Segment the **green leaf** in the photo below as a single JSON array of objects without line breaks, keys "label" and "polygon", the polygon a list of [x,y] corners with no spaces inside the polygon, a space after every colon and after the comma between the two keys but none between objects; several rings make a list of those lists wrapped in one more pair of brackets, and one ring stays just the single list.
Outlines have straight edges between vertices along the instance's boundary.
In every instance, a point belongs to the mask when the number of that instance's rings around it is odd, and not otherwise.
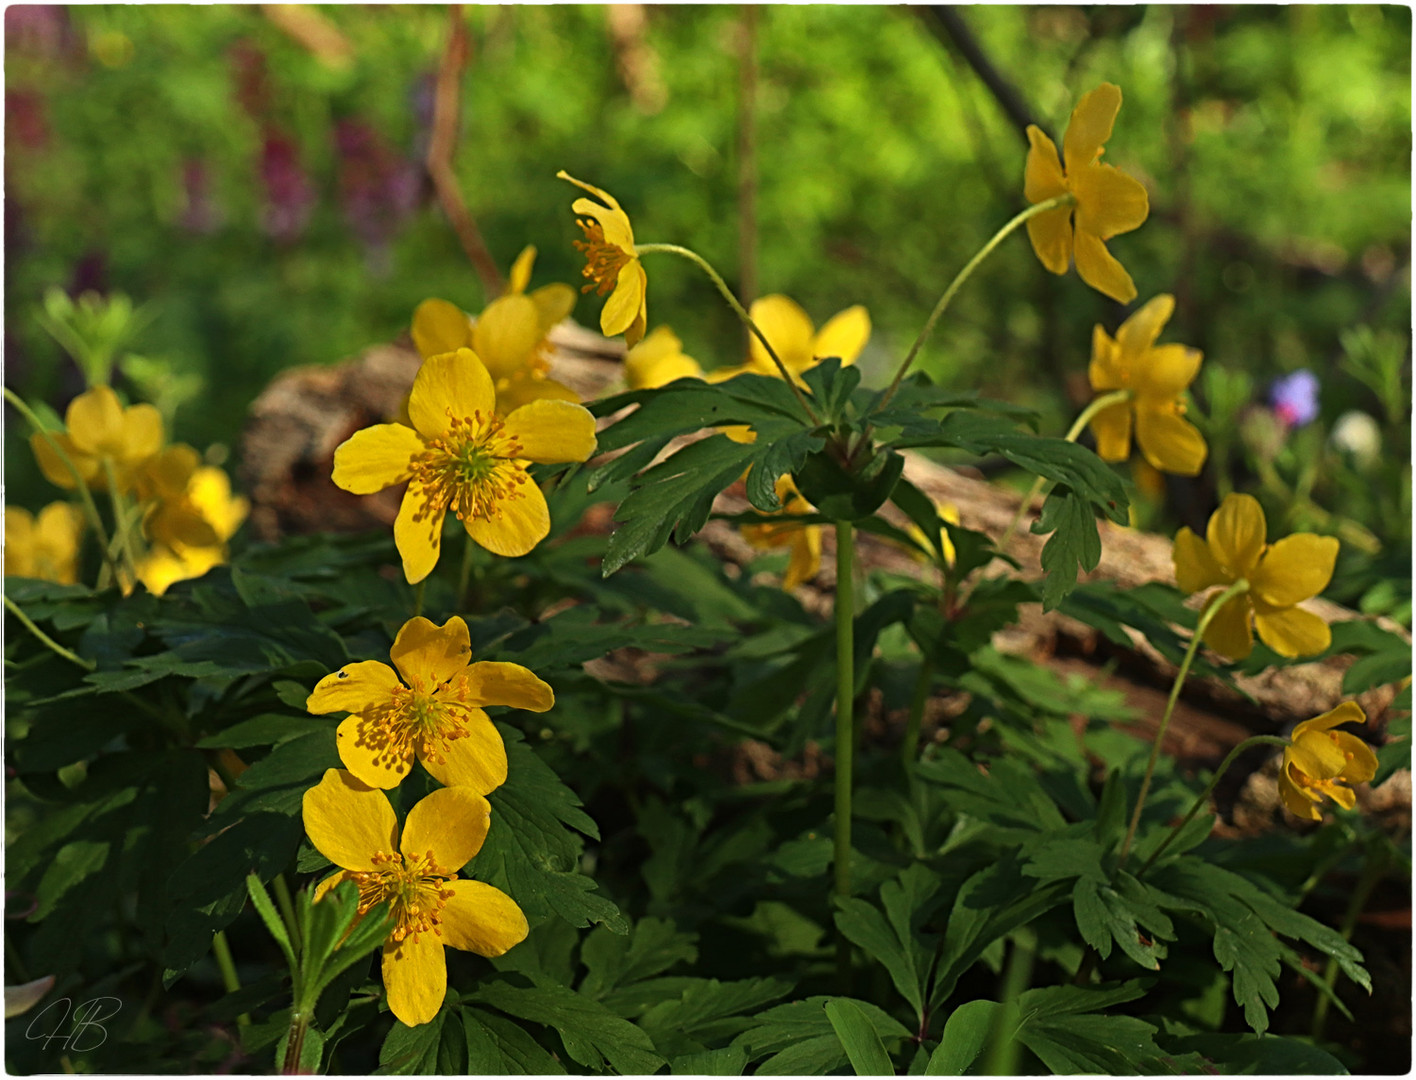
[{"label": "green leaf", "polygon": [[[791,984],[778,979],[760,978],[721,982],[716,979],[687,978],[678,980],[655,980],[639,983],[606,999],[607,1006],[620,1009],[634,991],[661,986],[638,1018],[639,1025],[653,1040],[660,1052],[670,1056],[679,1056],[735,1036],[752,1025],[754,1015],[766,1005],[783,997],[791,991]],[[676,991],[663,984],[676,982]]]},{"label": "green leaf", "polygon": [[296,966],[296,957],[285,925],[258,876],[253,874],[247,876],[247,888],[252,904],[269,932],[284,953],[293,973]]},{"label": "green leaf", "polygon": [[987,1000],[974,1000],[961,1005],[952,1012],[944,1027],[940,1043],[929,1060],[925,1075],[963,1076],[982,1052],[995,1023],[1001,1004]]},{"label": "green leaf", "polygon": [[483,1010],[468,1007],[460,1009],[468,1059],[468,1074],[473,1075],[528,1075],[565,1074],[565,1067],[517,1024],[505,1018]]},{"label": "green leaf", "polygon": [[396,1021],[381,1046],[379,1056],[379,1072],[384,1074],[405,1075],[426,1075],[439,1073],[438,1050],[448,1012],[443,1008],[427,1023],[411,1027]]},{"label": "green leaf", "polygon": [[880,891],[883,912],[860,898],[839,900],[834,922],[843,934],[886,968],[895,987],[919,1016],[925,1012],[925,986],[935,941],[921,935],[918,928],[934,908],[928,902],[938,890],[939,880],[927,867],[916,862],[897,879],[886,881]]},{"label": "green leaf", "polygon": [[300,736],[328,730],[332,727],[328,718],[309,716],[295,716],[273,713],[260,715],[240,722],[202,739],[196,744],[199,749],[240,748],[259,746],[274,746]]},{"label": "green leaf", "polygon": [[1331,1054],[1297,1038],[1270,1035],[1206,1033],[1167,1039],[1164,1044],[1176,1055],[1197,1054],[1211,1067],[1205,1070],[1230,1075],[1273,1075],[1277,1076],[1346,1075],[1348,1070]]},{"label": "green leaf", "polygon": [[741,1076],[747,1064],[747,1054],[741,1047],[730,1046],[700,1053],[683,1055],[673,1059],[670,1064],[671,1075],[712,1075]]},{"label": "green leaf", "polygon": [[1022,1019],[1013,1037],[1025,1044],[1052,1073],[1149,1074],[1174,1072],[1167,1062],[1169,1057],[1155,1042],[1156,1027],[1133,1017],[1103,1015],[1097,1010],[1140,998],[1143,989],[1137,981],[1105,989],[1087,989],[1069,985],[1028,990],[1019,997],[1017,1015]]},{"label": "green leaf", "polygon": [[862,1076],[894,1076],[894,1068],[881,1040],[872,1023],[851,1000],[842,998],[826,1001],[825,1012],[856,1074]]},{"label": "green leaf", "polygon": [[612,989],[660,974],[680,963],[694,963],[698,956],[695,934],[680,932],[672,921],[650,917],[637,921],[628,935],[617,935],[602,927],[597,927],[586,938],[581,947],[581,962],[587,967],[587,973],[578,991],[598,1000]]},{"label": "green leaf", "polygon": [[508,1015],[552,1027],[558,1032],[567,1052],[574,1060],[588,1068],[599,1070],[607,1063],[622,1074],[650,1074],[665,1064],[647,1034],[630,1022],[615,1015],[598,1002],[563,987],[539,987],[521,988],[502,983],[487,983],[465,998],[493,1007]]},{"label": "green leaf", "polygon": [[926,780],[942,787],[945,800],[955,810],[1001,826],[1033,832],[1047,831],[1064,827],[1065,821],[1056,805],[1039,784],[1033,770],[1005,757],[990,762],[988,775],[981,774],[976,764],[954,750],[946,748],[939,751],[933,759],[917,766],[917,774]]},{"label": "green leaf", "polygon": [[828,1001],[849,1001],[862,1013],[882,1041],[893,1042],[909,1037],[910,1031],[876,1006],[857,999],[814,996],[772,1008],[758,1017],[758,1024],[737,1036],[731,1044],[746,1049],[750,1061],[766,1057],[753,1071],[758,1075],[822,1075],[846,1064],[846,1054],[823,1008]]},{"label": "green leaf", "polygon": [[1078,571],[1091,572],[1100,563],[1101,545],[1093,510],[1087,501],[1065,488],[1058,487],[1051,492],[1044,503],[1040,516],[1030,529],[1035,535],[1053,533],[1044,545],[1040,558],[1042,567],[1046,574],[1043,589],[1043,611],[1047,612],[1057,607],[1076,585]]}]

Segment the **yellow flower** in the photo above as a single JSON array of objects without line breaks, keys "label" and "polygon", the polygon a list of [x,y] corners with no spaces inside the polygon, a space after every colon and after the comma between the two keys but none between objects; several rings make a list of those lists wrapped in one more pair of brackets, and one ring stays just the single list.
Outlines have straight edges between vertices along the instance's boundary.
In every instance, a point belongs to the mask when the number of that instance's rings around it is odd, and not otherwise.
[{"label": "yellow flower", "polygon": [[98,386],[76,397],[68,406],[65,416],[66,431],[31,435],[31,445],[43,474],[53,483],[65,489],[74,489],[73,475],[50,445],[49,438],[55,441],[69,457],[87,486],[104,488],[108,483],[103,461],[112,462],[120,493],[131,488],[134,470],[162,447],[163,425],[160,413],[153,405],[142,403],[124,408],[110,386]]},{"label": "yellow flower", "polygon": [[660,387],[679,378],[703,378],[703,370],[697,361],[683,353],[681,340],[666,326],[660,326],[627,352],[624,362],[626,380],[630,389],[634,390]]},{"label": "yellow flower", "polygon": [[633,347],[643,338],[647,323],[647,276],[638,257],[629,218],[614,198],[604,191],[570,176],[562,170],[556,175],[599,198],[605,206],[583,197],[576,199],[572,205],[573,212],[586,216],[577,222],[585,235],[585,240],[574,243],[585,255],[588,263],[581,273],[592,282],[581,289],[586,292],[595,288],[600,296],[611,294],[601,313],[601,329],[607,338],[623,333],[628,346]]},{"label": "yellow flower", "polygon": [[[930,557],[924,553],[934,551],[934,542],[912,521],[907,528],[907,534],[921,546],[909,552],[920,562],[929,561]],[[935,511],[941,519],[955,525],[960,525],[960,516],[958,508],[952,504],[934,502]],[[952,568],[956,560],[956,550],[947,530],[941,527],[939,533],[946,565]]]},{"label": "yellow flower", "polygon": [[408,582],[422,581],[438,562],[444,516],[451,508],[474,541],[498,555],[524,556],[549,533],[550,521],[545,498],[526,473],[528,464],[585,461],[596,447],[594,419],[581,405],[559,400],[535,400],[516,409],[503,419],[495,414],[495,390],[486,368],[473,352],[465,348],[426,359],[416,377],[407,407],[412,426],[385,423],[361,430],[335,450],[333,480],[337,486],[356,494],[370,494],[397,483],[410,480],[393,530]]},{"label": "yellow flower", "polygon": [[1320,804],[1327,796],[1346,809],[1353,809],[1356,795],[1348,784],[1366,783],[1376,775],[1378,760],[1371,748],[1357,736],[1331,729],[1342,723],[1365,723],[1366,715],[1355,702],[1345,702],[1329,712],[1298,724],[1292,733],[1290,746],[1284,749],[1279,788],[1283,804],[1294,815],[1312,820],[1321,820]]},{"label": "yellow flower", "polygon": [[490,825],[490,807],[485,798],[465,786],[435,790],[412,807],[401,830],[387,796],[342,770],[331,769],[303,797],[303,821],[311,843],[341,870],[318,884],[315,901],[346,879],[355,883],[359,893],[359,915],[388,900],[393,923],[383,947],[382,972],[390,1010],[406,1025],[415,1026],[433,1020],[444,1002],[447,983],[445,946],[498,957],[526,938],[529,926],[519,906],[508,895],[485,883],[457,877],[457,872],[481,849]]},{"label": "yellow flower", "polygon": [[798,493],[790,476],[784,474],[775,484],[776,495],[785,504],[779,512],[785,520],[768,524],[744,526],[741,530],[744,539],[759,549],[788,547],[790,552],[789,563],[782,580],[782,589],[790,590],[815,577],[820,568],[822,544],[821,526],[796,524],[790,521],[790,516],[809,515],[815,511],[810,503]]},{"label": "yellow flower", "polygon": [[1323,652],[1331,643],[1330,630],[1320,617],[1294,606],[1320,593],[1331,579],[1339,546],[1337,539],[1301,532],[1267,545],[1265,517],[1259,502],[1250,495],[1230,494],[1211,518],[1204,541],[1187,527],[1182,527],[1175,539],[1173,557],[1178,585],[1183,592],[1193,593],[1218,585],[1230,585],[1242,578],[1250,583],[1249,591],[1228,600],[1210,622],[1203,637],[1206,644],[1222,655],[1238,661],[1248,656],[1252,648],[1251,625],[1265,644],[1287,658]]},{"label": "yellow flower", "polygon": [[514,663],[470,662],[470,635],[464,619],[455,616],[440,628],[421,615],[408,621],[400,630],[389,654],[397,670],[375,660],[349,664],[319,681],[305,704],[310,713],[350,712],[337,729],[337,742],[342,764],[362,782],[376,788],[395,788],[411,769],[415,757],[444,786],[466,786],[484,795],[503,783],[508,772],[504,742],[482,707],[499,704],[542,713],[555,704],[551,688],[527,669]]},{"label": "yellow flower", "polygon": [[163,595],[170,586],[178,581],[201,577],[215,566],[223,564],[226,560],[225,547],[215,546],[172,548],[164,546],[157,546],[139,559],[136,566],[138,580],[154,595]]},{"label": "yellow flower", "polygon": [[1186,409],[1181,396],[1198,372],[1202,357],[1200,351],[1178,344],[1155,345],[1155,341],[1174,310],[1174,296],[1162,293],[1140,308],[1121,325],[1114,341],[1099,324],[1094,327],[1092,360],[1088,371],[1092,389],[1100,394],[1123,389],[1131,391],[1131,399],[1102,409],[1090,422],[1097,444],[1097,454],[1105,461],[1120,462],[1129,458],[1132,427],[1145,460],[1157,469],[1185,476],[1198,475],[1208,450],[1200,431],[1182,417]]},{"label": "yellow flower", "polygon": [[1033,247],[1044,267],[1055,274],[1065,274],[1074,256],[1079,275],[1088,285],[1124,304],[1133,300],[1138,293],[1129,274],[1107,250],[1103,241],[1137,228],[1145,221],[1149,209],[1146,189],[1135,179],[1099,161],[1122,102],[1121,90],[1105,82],[1080,100],[1072,113],[1064,140],[1065,173],[1054,142],[1034,124],[1026,129],[1031,144],[1025,167],[1025,198],[1034,204],[1071,192],[1076,205],[1060,207],[1029,219],[1026,224]]},{"label": "yellow flower", "polygon": [[155,547],[138,561],[137,577],[155,595],[162,595],[173,582],[199,577],[227,560],[227,542],[248,515],[249,501],[242,496],[233,496],[228,475],[218,467],[202,465],[197,451],[187,444],[175,444],[154,455],[135,472],[134,483],[140,498],[149,505],[143,529]]},{"label": "yellow flower", "polygon": [[[838,357],[844,365],[853,364],[867,343],[872,329],[869,314],[863,306],[856,305],[839,312],[817,331],[810,317],[796,302],[781,294],[772,294],[758,299],[749,307],[749,314],[795,380],[799,383],[801,374],[827,357]],[[756,335],[749,335],[749,362],[739,367],[715,370],[708,375],[714,383],[744,372],[780,377],[781,373]]]},{"label": "yellow flower", "polygon": [[10,506],[5,507],[5,575],[31,578],[66,584],[77,583],[79,546],[83,528],[83,517],[77,507],[63,502],[54,502],[43,508],[36,517],[23,508]]}]

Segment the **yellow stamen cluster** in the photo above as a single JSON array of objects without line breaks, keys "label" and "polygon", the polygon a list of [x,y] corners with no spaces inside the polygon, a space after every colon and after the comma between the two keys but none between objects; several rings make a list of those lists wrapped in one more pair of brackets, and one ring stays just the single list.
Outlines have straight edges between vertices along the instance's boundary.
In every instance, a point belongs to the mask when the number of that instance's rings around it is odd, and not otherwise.
[{"label": "yellow stamen cluster", "polygon": [[[436,764],[445,761],[444,750],[448,744],[469,734],[465,717],[460,708],[449,708],[455,702],[440,700],[425,690],[421,682],[412,689],[402,686],[394,687],[388,705],[367,711],[358,726],[357,745],[374,752],[373,762],[402,773],[414,755]],[[462,680],[458,680],[454,695],[460,700],[463,695]]]},{"label": "yellow stamen cluster", "polygon": [[376,869],[349,873],[359,890],[358,912],[362,915],[386,900],[390,901],[395,924],[390,936],[398,943],[410,935],[417,944],[420,934],[431,932],[441,937],[442,911],[455,892],[444,887],[444,882],[454,876],[452,872],[438,865],[431,850],[422,855],[404,855],[379,851],[371,857]]},{"label": "yellow stamen cluster", "polygon": [[605,238],[602,225],[592,220],[578,219],[577,223],[586,235],[586,241],[574,241],[573,246],[585,254],[587,264],[582,270],[582,275],[593,280],[581,288],[583,293],[597,288],[598,295],[606,295],[617,286],[620,270],[631,260],[632,255],[617,245],[608,242]]},{"label": "yellow stamen cluster", "polygon": [[521,488],[528,480],[523,462],[515,460],[521,451],[520,442],[503,434],[504,421],[496,415],[475,410],[471,417],[450,417],[450,428],[442,437],[428,440],[426,451],[415,456],[410,463],[412,479],[427,492],[426,500],[412,520],[421,522],[450,508],[461,521],[494,519],[501,514],[501,503],[523,496]]}]

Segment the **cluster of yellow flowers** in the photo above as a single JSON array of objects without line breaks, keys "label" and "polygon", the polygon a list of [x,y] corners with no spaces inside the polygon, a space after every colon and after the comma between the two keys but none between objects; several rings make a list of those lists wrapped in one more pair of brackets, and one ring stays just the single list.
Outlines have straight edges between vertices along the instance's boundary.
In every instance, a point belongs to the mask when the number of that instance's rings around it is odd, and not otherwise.
[{"label": "cluster of yellow flowers", "polygon": [[[342,769],[331,769],[303,797],[303,820],[311,843],[340,869],[316,886],[316,900],[344,879],[358,886],[360,917],[384,900],[390,903],[392,925],[383,949],[382,968],[389,1005],[395,1016],[410,1026],[430,1022],[442,1005],[447,985],[444,945],[497,957],[525,938],[529,926],[519,906],[501,890],[456,874],[481,848],[489,830],[491,809],[485,796],[507,780],[505,745],[483,707],[504,705],[543,713],[554,705],[552,688],[525,668],[514,663],[470,662],[470,635],[464,619],[455,616],[440,627],[420,615],[400,629],[390,652],[393,668],[377,660],[349,664],[320,680],[306,702],[310,713],[348,712],[336,731]],[[442,786],[410,808],[402,832],[384,790],[396,788],[411,772],[416,759]]]},{"label": "cluster of yellow flowers", "polygon": [[[166,445],[163,421],[156,408],[146,402],[124,407],[111,387],[99,385],[73,399],[66,410],[64,431],[34,433],[30,441],[43,475],[58,487],[79,492],[91,508],[90,489],[107,490],[114,503],[114,550],[105,553],[110,559],[122,554],[128,561],[126,579],[119,573],[119,582],[126,591],[135,578],[156,594],[162,594],[173,582],[199,576],[227,559],[227,543],[248,514],[248,501],[232,494],[229,478],[220,467],[204,464],[197,450],[185,444]],[[84,514],[70,502],[54,502],[34,516],[22,508],[5,508],[6,575],[32,577],[69,584],[77,582]]]}]

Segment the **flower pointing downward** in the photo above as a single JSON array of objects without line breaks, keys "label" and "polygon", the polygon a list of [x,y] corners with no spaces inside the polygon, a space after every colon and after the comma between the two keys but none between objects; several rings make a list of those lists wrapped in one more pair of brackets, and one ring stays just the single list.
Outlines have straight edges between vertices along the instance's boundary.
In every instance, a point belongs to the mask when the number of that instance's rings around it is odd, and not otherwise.
[{"label": "flower pointing downward", "polygon": [[404,623],[392,647],[391,658],[398,671],[376,660],[349,664],[319,681],[305,704],[310,713],[350,712],[336,732],[341,761],[354,776],[371,787],[393,788],[408,774],[416,757],[438,781],[448,786],[466,786],[483,795],[506,781],[507,761],[503,740],[482,706],[508,706],[542,713],[554,705],[552,688],[520,664],[493,662],[470,663],[470,635],[465,621],[456,616],[440,627],[420,615]]},{"label": "flower pointing downward", "polygon": [[570,176],[562,170],[556,175],[595,196],[601,203],[584,198],[577,198],[572,205],[573,212],[585,216],[577,222],[585,235],[585,240],[574,243],[585,255],[588,262],[581,273],[592,282],[581,289],[586,292],[595,289],[600,296],[611,294],[601,313],[601,330],[608,338],[623,333],[628,346],[633,347],[643,338],[647,323],[647,276],[639,259],[629,218],[615,199],[605,191]]},{"label": "flower pointing downward", "polygon": [[1349,733],[1333,730],[1338,724],[1366,722],[1365,712],[1354,702],[1345,702],[1329,712],[1298,724],[1292,733],[1292,745],[1284,749],[1279,785],[1282,802],[1294,815],[1312,820],[1321,820],[1320,805],[1326,797],[1351,810],[1355,804],[1355,795],[1349,784],[1369,782],[1375,776],[1378,763],[1375,753],[1363,740]]},{"label": "flower pointing downward", "polygon": [[445,998],[447,982],[445,946],[499,957],[526,937],[529,926],[519,906],[503,892],[481,882],[456,877],[458,871],[481,849],[490,825],[490,807],[485,797],[464,786],[438,789],[411,807],[402,832],[387,796],[342,770],[331,769],[303,796],[303,821],[312,845],[341,870],[318,884],[315,901],[344,880],[354,881],[359,891],[358,912],[361,916],[382,902],[389,902],[393,925],[383,947],[382,972],[390,1009],[399,1020],[412,1027],[434,1019]]}]

